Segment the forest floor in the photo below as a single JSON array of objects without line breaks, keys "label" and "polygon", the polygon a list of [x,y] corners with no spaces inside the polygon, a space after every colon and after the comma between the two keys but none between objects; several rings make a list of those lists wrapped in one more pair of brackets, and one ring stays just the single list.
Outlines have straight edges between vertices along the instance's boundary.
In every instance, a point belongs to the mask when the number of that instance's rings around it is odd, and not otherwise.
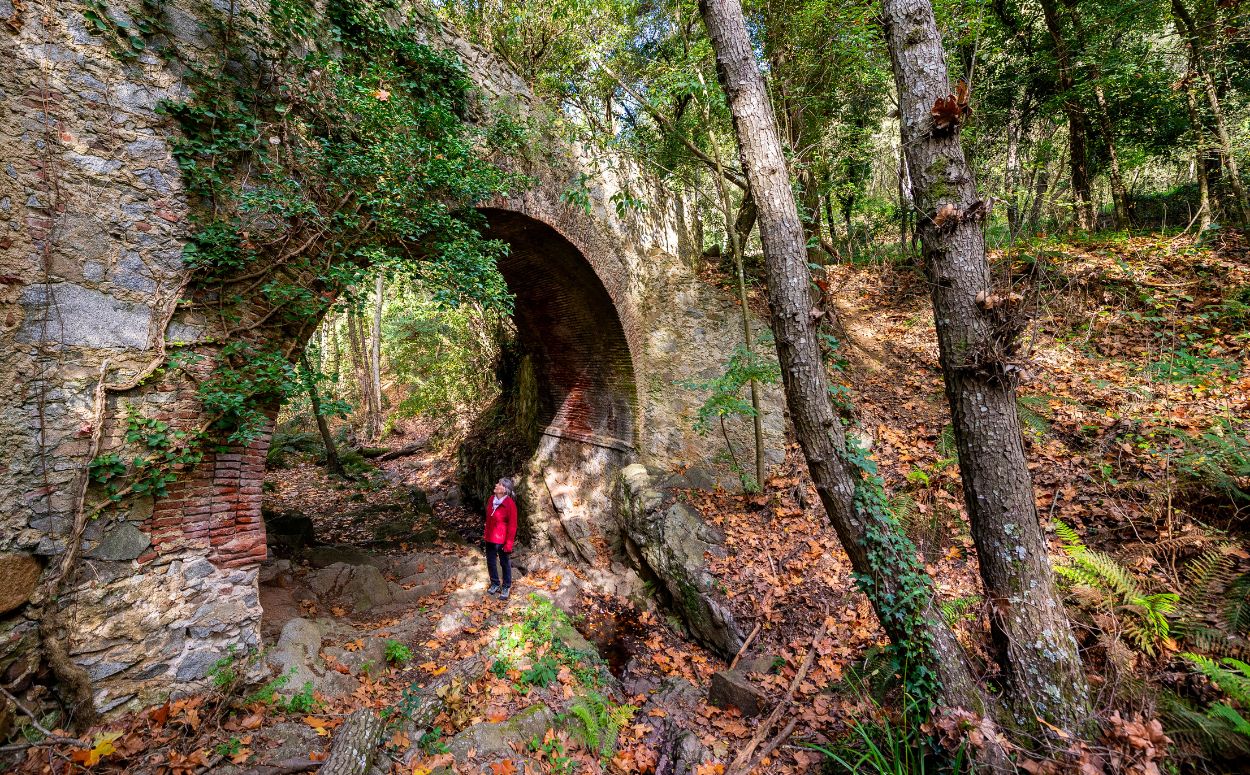
[{"label": "forest floor", "polygon": [[[94,771],[278,773],[325,756],[336,727],[356,708],[392,709],[380,773],[651,772],[682,748],[695,775],[725,773],[745,748],[759,751],[795,721],[757,771],[782,774],[821,771],[820,747],[837,748],[851,726],[889,716],[889,672],[881,655],[883,636],[826,521],[795,448],[758,495],[689,491],[687,500],[726,535],[726,555],[708,560],[739,621],[759,628],[751,653],[766,655],[751,678],[766,707],[791,690],[794,704],[772,726],[708,703],[707,686],[726,662],[689,641],[661,609],[642,610],[571,583],[581,570],[516,554],[520,571],[510,601],[489,599],[476,536],[478,518],[457,503],[450,460],[433,450],[388,461],[362,484],[338,483],[307,460],[270,470],[266,509],[310,518],[320,548],[270,560],[262,574],[266,641],[285,660],[299,634],[290,622],[316,622],[301,663],[322,692],[299,685],[239,688],[252,665],[225,663],[205,693],[112,721],[97,731],[91,751],[37,748],[21,771],[64,771],[90,762]],[[1143,237],[1039,242],[997,266],[996,278],[1025,292],[1034,315],[1019,402],[1040,513],[1047,528],[1070,524],[1091,548],[1107,550],[1139,593],[1177,593],[1168,621],[1202,620],[1207,629],[1147,629],[1095,583],[1073,598],[1073,616],[1102,710],[1119,709],[1121,725],[1162,715],[1158,692],[1173,692],[1183,703],[1211,697],[1211,688],[1178,665],[1177,652],[1240,653],[1247,624],[1212,614],[1211,601],[1182,596],[1188,565],[1217,546],[1230,574],[1247,570],[1243,536],[1250,456],[1250,262],[1242,244],[1199,245],[1189,238]],[[915,271],[887,267],[835,267],[830,275],[845,361],[840,373],[854,400],[856,421],[883,473],[894,509],[935,579],[941,608],[975,655],[985,642],[988,624],[966,520],[925,283]],[[1100,744],[1143,772],[1163,754],[1157,740],[1112,735]],[[1177,733],[1173,756],[1194,756],[1200,742]],[[430,508],[410,500],[414,488],[429,496]],[[580,613],[571,623],[548,600]],[[440,701],[423,705],[411,686]]]}]

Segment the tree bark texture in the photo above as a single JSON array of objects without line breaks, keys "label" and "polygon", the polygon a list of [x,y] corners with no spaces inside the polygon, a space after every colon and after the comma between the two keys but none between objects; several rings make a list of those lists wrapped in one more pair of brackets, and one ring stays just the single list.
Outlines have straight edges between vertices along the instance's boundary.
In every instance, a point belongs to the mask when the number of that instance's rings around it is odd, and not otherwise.
[{"label": "tree bark texture", "polygon": [[870,592],[875,610],[891,640],[897,645],[919,644],[940,684],[936,702],[947,707],[986,713],[986,702],[951,631],[938,612],[927,577],[922,576],[923,592],[908,586],[917,579],[915,552],[888,513],[856,503],[857,484],[863,484],[863,473],[850,459],[842,427],[831,401],[811,311],[810,282],[803,228],[792,191],[775,119],[747,32],[739,0],[701,0],[700,7],[716,56],[732,116],[743,168],[755,199],[767,273],[773,327],[785,392],[795,430],[824,508],[857,574]]},{"label": "tree bark texture", "polygon": [[383,402],[381,380],[381,334],[384,299],[384,280],[381,272],[377,272],[375,283],[375,292],[376,298],[373,313],[370,358],[370,364],[374,409],[374,425],[371,429],[371,438],[375,440],[381,436],[383,420],[382,416],[383,408]]},{"label": "tree bark texture", "polygon": [[1019,328],[1017,308],[1008,300],[995,301],[981,226],[988,206],[977,197],[973,177],[963,153],[957,126],[944,130],[937,128],[930,111],[950,90],[943,49],[929,0],[883,0],[883,12],[900,104],[902,141],[907,150],[915,203],[921,215],[919,229],[930,284],[947,397],[951,408],[965,497],[991,613],[992,637],[1009,682],[1009,694],[1018,722],[1031,728],[1035,716],[1078,736],[1091,717],[1087,684],[1065,610],[1055,587],[1045,538],[1039,523],[1016,410],[1015,388],[1010,362]]},{"label": "tree bark texture", "polygon": [[384,724],[377,714],[365,707],[351,714],[339,729],[335,732],[330,754],[319,771],[323,775],[365,775],[372,767],[383,732]]}]

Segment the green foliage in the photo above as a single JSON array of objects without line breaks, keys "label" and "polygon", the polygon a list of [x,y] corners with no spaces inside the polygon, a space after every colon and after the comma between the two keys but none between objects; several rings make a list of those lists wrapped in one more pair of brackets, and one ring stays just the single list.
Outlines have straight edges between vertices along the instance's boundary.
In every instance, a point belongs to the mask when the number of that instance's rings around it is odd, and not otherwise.
[{"label": "green foliage", "polygon": [[311,713],[322,704],[315,696],[313,684],[310,680],[304,684],[301,690],[280,704],[281,709],[289,713]]},{"label": "green foliage", "polygon": [[847,436],[845,453],[847,462],[861,473],[855,487],[854,500],[856,510],[865,523],[865,547],[872,574],[856,573],[854,577],[858,586],[870,599],[891,639],[889,649],[894,671],[903,677],[905,690],[923,712],[927,712],[936,700],[940,685],[932,661],[933,644],[927,629],[926,620],[933,597],[932,582],[920,562],[916,548],[892,513],[877,466],[857,439]]},{"label": "green foliage", "polygon": [[386,639],[384,646],[385,660],[389,663],[399,665],[404,665],[412,660],[413,654],[410,648],[406,645],[398,641],[391,639]]},{"label": "green foliage", "polygon": [[520,679],[523,684],[545,688],[556,680],[559,664],[552,655],[544,655],[534,662],[531,667],[523,671]]},{"label": "green foliage", "polygon": [[1147,593],[1140,586],[1133,574],[1108,555],[1089,549],[1070,526],[1055,520],[1055,530],[1061,541],[1068,562],[1055,565],[1056,573],[1075,587],[1080,587],[1092,594],[1087,598],[1090,605],[1105,609],[1116,615],[1121,624],[1123,637],[1137,649],[1151,656],[1155,655],[1169,640],[1171,627],[1168,617],[1176,611],[1179,595],[1174,592]]},{"label": "green foliage", "polygon": [[1160,359],[1147,364],[1145,370],[1155,381],[1194,384],[1208,384],[1214,381],[1237,378],[1241,371],[1241,365],[1238,361],[1226,358],[1208,356],[1185,349],[1180,349],[1166,354]]},{"label": "green foliage", "polygon": [[[736,417],[754,418],[757,413],[744,392],[752,382],[762,385],[776,384],[780,379],[779,365],[775,361],[748,349],[743,345],[737,345],[726,364],[724,372],[711,380],[679,382],[680,386],[693,391],[708,392],[708,396],[696,411],[694,429],[704,436],[711,432],[713,422],[717,423],[725,440],[733,470],[740,476],[745,491],[754,493],[760,491],[761,484],[739,463],[724,424],[726,419]],[[760,345],[768,345],[767,341],[761,341]]]},{"label": "green foliage", "polygon": [[436,726],[431,729],[423,733],[417,742],[417,746],[427,755],[436,755],[447,752],[449,749],[448,745],[440,740],[443,736],[443,731],[440,726]]},{"label": "green foliage", "polygon": [[1199,654],[1185,653],[1180,656],[1209,680],[1227,697],[1226,701],[1211,703],[1202,708],[1171,693],[1163,695],[1161,711],[1167,724],[1167,733],[1182,743],[1216,756],[1234,757],[1250,755],[1250,721],[1246,718],[1250,707],[1250,664],[1233,658],[1225,658],[1218,661]]},{"label": "green foliage", "polygon": [[127,462],[120,453],[108,453],[97,456],[89,465],[89,475],[95,483],[104,485],[110,501],[115,502],[121,500],[126,492],[162,497],[168,494],[167,486],[177,478],[177,471],[184,466],[192,466],[200,462],[202,456],[197,435],[172,428],[168,422],[145,417],[128,407],[126,415],[126,429],[123,437],[126,444],[138,447],[138,454]]},{"label": "green foliage", "polygon": [[229,740],[218,744],[214,749],[215,753],[219,756],[229,758],[238,755],[244,746],[241,738],[237,736],[231,736]]},{"label": "green foliage", "polygon": [[925,775],[929,773],[948,773],[955,775],[971,771],[971,764],[963,744],[953,752],[943,750],[935,744],[934,740],[919,730],[913,708],[911,713],[904,713],[900,719],[884,713],[870,720],[857,719],[851,725],[849,732],[830,747],[808,744],[809,748],[824,754],[827,758],[821,772],[854,775]]},{"label": "green foliage", "polygon": [[1172,460],[1180,477],[1189,483],[1215,492],[1238,504],[1250,504],[1250,439],[1243,428],[1229,418],[1218,418],[1206,431],[1194,433],[1171,427],[1164,427],[1157,430],[1148,441],[1157,443],[1159,437],[1171,441],[1167,446],[1150,444],[1150,448],[1157,455],[1167,454]]},{"label": "green foliage", "polygon": [[552,775],[574,775],[576,764],[576,760],[568,755],[560,739],[551,734],[543,738],[534,737],[529,743],[529,749],[534,752],[539,753],[546,762]]},{"label": "green foliage", "polygon": [[574,699],[564,717],[568,723],[570,733],[581,742],[604,763],[612,756],[616,749],[620,731],[630,720],[637,709],[629,704],[616,704],[599,693],[591,691],[580,695]]},{"label": "green foliage", "polygon": [[1046,435],[1050,429],[1050,421],[1047,416],[1050,402],[1054,398],[1046,395],[1034,395],[1030,396],[1017,396],[1016,402],[1017,414],[1021,427],[1034,436],[1039,438]]},{"label": "green foliage", "polygon": [[976,619],[976,608],[983,604],[983,599],[980,595],[971,594],[949,600],[945,600],[940,603],[940,608],[944,619],[948,625],[953,626],[961,620]]}]

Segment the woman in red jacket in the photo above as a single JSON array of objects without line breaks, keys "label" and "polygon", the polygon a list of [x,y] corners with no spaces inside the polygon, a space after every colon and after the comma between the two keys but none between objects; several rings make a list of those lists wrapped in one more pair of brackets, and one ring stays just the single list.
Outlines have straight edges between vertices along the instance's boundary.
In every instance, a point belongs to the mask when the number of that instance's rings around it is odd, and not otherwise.
[{"label": "woman in red jacket", "polygon": [[[513,549],[517,530],[517,508],[515,504],[512,479],[506,477],[499,480],[493,489],[493,497],[486,502],[486,520],[483,538],[491,586],[487,593],[491,595],[498,594],[499,599],[506,600],[510,596],[511,580],[510,555]],[[500,569],[496,570],[496,558],[498,558]]]}]

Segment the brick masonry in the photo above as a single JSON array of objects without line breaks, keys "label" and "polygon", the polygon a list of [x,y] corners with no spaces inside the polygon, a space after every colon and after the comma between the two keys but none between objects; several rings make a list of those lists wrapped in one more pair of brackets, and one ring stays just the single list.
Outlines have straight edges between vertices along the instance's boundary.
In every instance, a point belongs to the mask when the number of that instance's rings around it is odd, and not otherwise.
[{"label": "brick masonry", "polygon": [[[0,314],[0,552],[53,557],[62,551],[89,454],[96,385],[103,371],[110,383],[124,383],[161,358],[161,340],[188,342],[207,355],[216,344],[199,341],[205,326],[188,312],[170,313],[190,278],[180,258],[189,214],[170,146],[174,126],[156,110],[161,100],[188,96],[177,72],[149,52],[126,64],[111,56],[109,44],[89,32],[77,2],[0,0]],[[695,464],[724,477],[714,460],[723,447],[692,432],[693,412],[702,399],[676,383],[717,375],[741,334],[733,301],[700,282],[694,271],[699,239],[684,203],[630,163],[563,146],[545,161],[523,161],[535,187],[485,208],[492,229],[515,248],[501,269],[517,296],[517,325],[540,354],[540,378],[552,406],[546,440],[527,475],[553,536],[572,536],[609,504],[614,470],[632,459],[660,468]],[[201,686],[212,664],[230,646],[259,645],[257,570],[266,553],[260,505],[267,436],[250,445],[211,456],[182,475],[163,499],[131,498],[88,526],[82,567],[61,601],[72,622],[70,652],[92,674],[101,710],[137,706]],[[191,430],[203,419],[191,380],[151,379],[134,389],[109,395],[104,411],[103,450],[119,449],[127,409]],[[492,56],[431,27],[430,40],[458,52],[485,98],[527,109],[531,99],[522,80]],[[20,607],[0,618],[0,680],[11,682],[29,665],[32,624]],[[220,13],[194,0],[174,0],[164,5],[173,45],[192,58],[211,42],[196,14]],[[769,460],[780,460],[783,422],[779,390],[765,394]],[[560,197],[581,172],[593,181],[589,214]],[[611,197],[624,189],[647,206],[619,215]],[[731,432],[740,449],[747,449],[749,426],[737,423]],[[122,17],[126,6],[109,3]]]}]

